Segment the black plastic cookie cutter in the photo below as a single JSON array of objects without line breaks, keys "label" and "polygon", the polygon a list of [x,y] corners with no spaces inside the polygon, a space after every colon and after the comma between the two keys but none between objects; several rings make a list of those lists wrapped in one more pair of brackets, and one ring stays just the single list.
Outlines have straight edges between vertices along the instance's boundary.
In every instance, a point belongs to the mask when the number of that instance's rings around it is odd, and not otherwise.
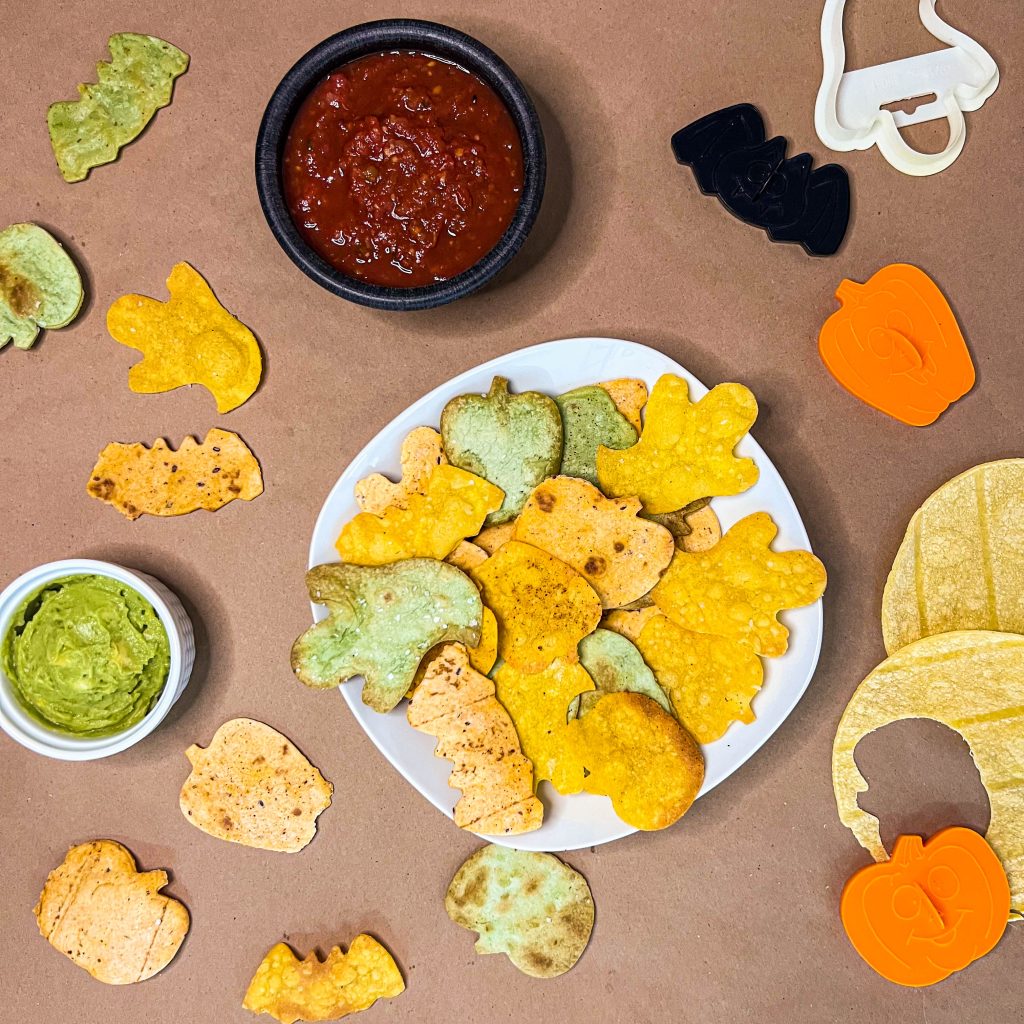
[{"label": "black plastic cookie cutter", "polygon": [[752,104],[736,104],[705,116],[674,133],[670,142],[677,161],[692,168],[701,192],[716,195],[727,209],[744,222],[765,229],[772,240],[799,242],[811,256],[833,255],[841,245],[847,229],[850,212],[850,185],[846,170],[834,163],[812,169],[812,157],[806,153],[786,158],[787,140],[780,135],[767,140],[763,119]]}]

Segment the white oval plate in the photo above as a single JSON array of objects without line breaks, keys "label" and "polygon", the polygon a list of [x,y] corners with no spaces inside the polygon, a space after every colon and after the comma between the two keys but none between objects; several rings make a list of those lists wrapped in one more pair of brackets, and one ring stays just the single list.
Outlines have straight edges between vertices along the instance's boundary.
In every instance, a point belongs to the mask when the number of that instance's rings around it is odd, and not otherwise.
[{"label": "white oval plate", "polygon": [[[700,398],[709,390],[677,362],[646,346],[614,339],[580,338],[535,345],[493,360],[461,374],[418,400],[390,423],[354,458],[332,489],[317,519],[310,548],[309,566],[338,561],[334,544],[343,525],[359,511],[354,499],[355,482],[376,471],[397,480],[401,442],[411,429],[421,425],[438,426],[443,406],[457,394],[487,392],[494,374],[508,377],[513,391],[537,390],[553,396],[586,384],[623,377],[643,378],[650,388],[663,373],[675,373],[687,379],[692,397]],[[823,625],[822,603],[782,614],[791,634],[788,652],[780,658],[764,660],[764,685],[752,704],[757,716],[751,724],[734,723],[721,739],[704,747],[706,773],[701,795],[713,789],[752,756],[782,724],[805,691],[818,661]],[[411,784],[450,819],[458,793],[446,785],[451,763],[434,757],[435,738],[412,729],[407,723],[404,704],[383,716],[362,704],[358,678],[339,687],[354,716],[382,753]],[[530,851],[572,850],[609,842],[637,831],[617,818],[607,798],[585,794],[561,796],[545,782],[540,789],[546,810],[541,829],[515,837],[482,837],[492,842]],[[755,460],[761,472],[757,484],[741,495],[713,500],[724,530],[756,510],[769,512],[778,526],[777,549],[810,548],[808,536],[794,502],[779,473],[756,441],[747,435],[736,451]],[[315,622],[327,616],[323,606],[313,605]]]}]

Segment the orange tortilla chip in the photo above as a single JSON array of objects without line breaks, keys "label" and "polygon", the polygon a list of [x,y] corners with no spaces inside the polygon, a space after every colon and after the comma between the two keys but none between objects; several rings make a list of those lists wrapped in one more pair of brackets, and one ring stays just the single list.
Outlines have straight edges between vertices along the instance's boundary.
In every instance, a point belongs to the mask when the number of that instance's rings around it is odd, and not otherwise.
[{"label": "orange tortilla chip", "polygon": [[489,526],[480,531],[478,535],[472,539],[474,544],[485,551],[489,555],[493,555],[499,548],[512,539],[515,529],[515,519],[495,526]]},{"label": "orange tortilla chip", "polygon": [[391,955],[378,941],[366,934],[358,934],[351,943],[347,954],[335,946],[322,963],[313,951],[301,962],[284,942],[272,947],[259,966],[244,997],[243,1007],[256,1014],[267,1013],[283,1024],[294,1024],[298,1021],[323,1021],[334,1020],[370,1007],[380,998],[392,998],[402,993],[405,987],[401,974]]},{"label": "orange tortilla chip", "polygon": [[361,511],[382,517],[390,507],[407,508],[410,495],[424,492],[431,475],[437,466],[447,464],[447,459],[443,452],[440,434],[430,427],[418,427],[411,431],[403,441],[400,454],[401,478],[398,482],[393,482],[381,474],[374,474],[358,482],[354,489],[355,499]]},{"label": "orange tortilla chip", "polygon": [[661,611],[653,604],[634,610],[615,610],[606,612],[601,621],[601,626],[618,633],[636,643],[644,627],[651,618],[661,616]]},{"label": "orange tortilla chip", "polygon": [[640,379],[621,378],[612,381],[600,382],[597,386],[605,390],[612,399],[618,410],[639,433],[642,431],[641,412],[647,402],[648,394],[646,383]]},{"label": "orange tortilla chip", "polygon": [[472,576],[473,571],[489,557],[488,553],[471,541],[461,540],[449,554],[445,560],[460,569],[468,575]]},{"label": "orange tortilla chip", "polygon": [[494,612],[498,625],[498,650],[503,659],[524,672],[541,672],[555,660],[578,661],[577,645],[581,639],[596,628],[601,618],[601,599],[583,577],[568,565],[544,551],[518,541],[509,541],[476,570],[475,577],[483,592],[484,604]]},{"label": "orange tortilla chip", "polygon": [[768,657],[780,656],[787,650],[789,632],[776,618],[780,610],[810,605],[821,597],[826,585],[826,569],[814,555],[805,551],[775,552],[770,546],[778,530],[768,513],[756,513],[739,520],[710,551],[695,553],[677,552],[669,568],[652,593],[656,604],[670,619],[688,630],[736,639],[751,646],[758,653]]},{"label": "orange tortilla chip", "polygon": [[465,647],[460,644],[446,644],[432,657],[407,710],[409,725],[438,739],[435,756],[451,761],[453,766],[448,785],[463,792],[453,811],[456,826],[484,835],[514,835],[536,830],[542,824],[543,806],[534,795],[532,763],[523,755],[518,734],[506,709],[495,698],[495,683],[472,667]]},{"label": "orange tortilla chip", "polygon": [[157,439],[150,449],[141,444],[110,443],[101,451],[87,486],[90,495],[112,505],[131,521],[142,515],[171,516],[187,514],[199,509],[215,511],[236,498],[249,501],[263,493],[263,483],[259,465],[252,453],[237,434],[213,427],[201,444],[191,437],[186,437],[176,452],[162,439]]}]

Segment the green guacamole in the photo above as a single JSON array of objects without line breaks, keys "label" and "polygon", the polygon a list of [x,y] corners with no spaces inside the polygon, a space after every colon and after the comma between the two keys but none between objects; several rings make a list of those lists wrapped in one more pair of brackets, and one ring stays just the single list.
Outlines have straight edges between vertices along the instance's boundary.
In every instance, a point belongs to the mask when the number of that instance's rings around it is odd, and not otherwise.
[{"label": "green guacamole", "polygon": [[5,635],[0,652],[3,669],[26,710],[43,723],[77,736],[97,737],[119,732],[140,721],[154,705],[166,682],[171,661],[167,633],[152,605],[132,588],[116,580],[98,575],[75,575],[53,581],[29,596],[18,608]]}]

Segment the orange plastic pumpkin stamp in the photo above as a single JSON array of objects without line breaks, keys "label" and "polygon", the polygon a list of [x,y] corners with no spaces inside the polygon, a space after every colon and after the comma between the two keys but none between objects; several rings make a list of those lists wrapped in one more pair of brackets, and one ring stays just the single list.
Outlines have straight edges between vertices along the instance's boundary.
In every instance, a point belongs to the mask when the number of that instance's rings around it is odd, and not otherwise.
[{"label": "orange plastic pumpkin stamp", "polygon": [[897,838],[891,860],[863,868],[849,879],[841,897],[841,916],[847,935],[860,956],[880,975],[902,986],[923,987],[939,982],[989,952],[1004,934],[1010,908],[1010,892],[1004,868],[984,837],[967,828],[955,827],[942,830],[926,842],[914,834]]},{"label": "orange plastic pumpkin stamp", "polygon": [[843,307],[827,319],[819,334],[819,352],[824,363],[836,380],[856,397],[884,413],[912,426],[925,426],[935,421],[948,406],[970,391],[975,382],[975,368],[953,311],[937,285],[922,270],[907,264],[893,264],[880,269],[864,285],[844,278],[835,292]]}]

